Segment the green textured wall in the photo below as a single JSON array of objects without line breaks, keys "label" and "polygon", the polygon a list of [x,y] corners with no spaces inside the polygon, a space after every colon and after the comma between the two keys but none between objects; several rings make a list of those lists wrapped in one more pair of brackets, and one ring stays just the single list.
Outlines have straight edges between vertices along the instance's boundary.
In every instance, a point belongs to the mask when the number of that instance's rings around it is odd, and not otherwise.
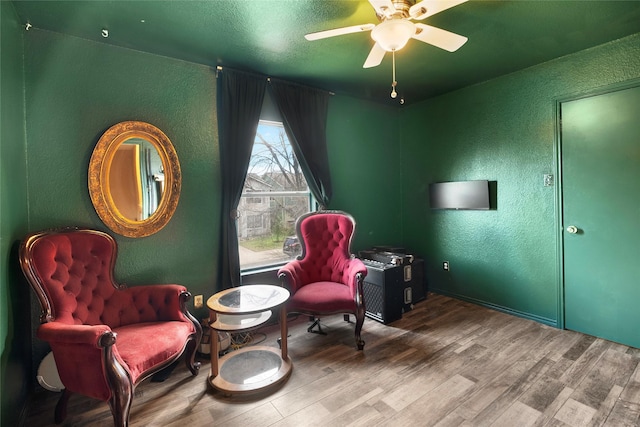
[{"label": "green textured wall", "polygon": [[119,246],[116,279],[131,286],[152,283],[183,283],[194,294],[211,294],[217,289],[216,278],[219,225],[219,171],[215,97],[215,71],[207,67],[39,30],[32,30],[25,34],[25,46],[28,185],[29,197],[29,231],[61,226],[86,226],[108,231],[95,212],[88,193],[87,170],[92,151],[102,133],[113,124],[127,120],[139,120],[153,124],[165,132],[175,147],[181,164],[182,176],[181,197],[172,221],[159,232],[149,237],[137,239],[115,236]]},{"label": "green textured wall", "polygon": [[21,409],[27,395],[31,368],[30,357],[30,337],[29,321],[30,317],[30,295],[21,278],[17,260],[17,243],[27,228],[26,172],[25,159],[23,76],[23,29],[18,20],[12,4],[7,2],[0,2],[0,94],[0,252],[1,256],[0,273],[0,376],[1,426],[17,425]]},{"label": "green textured wall", "polygon": [[[427,101],[402,111],[401,122],[405,131],[403,139],[402,177],[405,232],[403,238],[405,245],[426,255],[429,285],[432,290],[492,306],[554,325],[560,324],[561,312],[557,220],[556,187],[543,187],[543,174],[556,174],[556,130],[555,101],[570,96],[588,93],[600,87],[640,77],[640,35],[635,35]],[[483,179],[497,181],[497,209],[489,211],[430,211],[428,204],[428,186],[429,182]],[[450,273],[441,270],[444,259],[451,263]]]},{"label": "green textured wall", "polygon": [[334,194],[330,208],[344,210],[352,214],[356,220],[357,225],[352,247],[353,252],[375,245],[398,245],[401,238],[402,208],[398,178],[400,169],[400,150],[396,149],[399,139],[399,109],[364,102],[353,98],[336,96],[331,98],[327,128],[327,136],[329,156]]}]

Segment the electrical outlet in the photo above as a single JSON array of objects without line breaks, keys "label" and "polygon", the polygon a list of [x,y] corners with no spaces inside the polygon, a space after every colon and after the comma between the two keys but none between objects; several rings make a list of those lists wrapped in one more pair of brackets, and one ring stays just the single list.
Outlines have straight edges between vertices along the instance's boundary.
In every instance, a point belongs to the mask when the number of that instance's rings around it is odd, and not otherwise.
[{"label": "electrical outlet", "polygon": [[448,261],[444,261],[443,264],[443,270],[448,271],[450,270],[450,266]]},{"label": "electrical outlet", "polygon": [[194,298],[194,307],[197,308],[202,308],[203,306],[203,295],[196,295]]}]

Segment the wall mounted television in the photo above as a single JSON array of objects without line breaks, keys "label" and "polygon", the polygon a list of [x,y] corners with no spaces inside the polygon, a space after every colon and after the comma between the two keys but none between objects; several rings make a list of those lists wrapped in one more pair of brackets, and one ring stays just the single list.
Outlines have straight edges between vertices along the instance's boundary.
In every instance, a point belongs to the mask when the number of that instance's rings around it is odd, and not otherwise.
[{"label": "wall mounted television", "polygon": [[429,184],[429,191],[430,207],[433,209],[473,210],[490,210],[489,180],[475,180],[473,181],[441,182]]}]

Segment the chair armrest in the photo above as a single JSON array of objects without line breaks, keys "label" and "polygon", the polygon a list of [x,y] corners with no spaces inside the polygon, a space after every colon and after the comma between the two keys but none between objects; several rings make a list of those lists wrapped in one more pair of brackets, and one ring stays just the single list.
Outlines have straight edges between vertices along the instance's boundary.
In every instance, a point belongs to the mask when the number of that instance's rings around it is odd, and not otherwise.
[{"label": "chair armrest", "polygon": [[299,287],[303,284],[300,277],[299,277],[302,272],[302,268],[299,260],[293,260],[288,263],[279,269],[278,273],[278,277],[281,281],[281,285],[289,290],[292,294],[296,292]]},{"label": "chair armrest", "polygon": [[110,371],[118,370],[123,375],[127,375],[123,367],[123,363],[119,357],[115,348],[116,334],[107,325],[70,325],[57,322],[51,322],[40,325],[36,336],[48,342],[51,348],[60,378],[66,389],[71,392],[82,394],[108,402],[112,394],[109,384],[108,376],[113,375]]},{"label": "chair armrest", "polygon": [[349,282],[345,281],[345,283],[349,283],[353,281],[358,273],[362,274],[362,278],[366,277],[368,271],[364,263],[360,259],[356,258],[352,258],[347,261],[347,265],[344,269],[344,278],[349,280]]},{"label": "chair armrest", "polygon": [[91,345],[95,347],[104,347],[101,343],[102,336],[107,332],[112,332],[108,325],[71,325],[54,322],[49,322],[41,325],[38,329],[37,334],[38,338],[51,343],[53,342],[61,344],[84,344]]},{"label": "chair armrest", "polygon": [[362,283],[364,278],[367,274],[367,269],[364,263],[360,259],[356,258],[352,258],[347,261],[347,265],[345,267],[343,271],[343,282],[349,286],[351,290],[352,295],[355,298],[362,293]]}]

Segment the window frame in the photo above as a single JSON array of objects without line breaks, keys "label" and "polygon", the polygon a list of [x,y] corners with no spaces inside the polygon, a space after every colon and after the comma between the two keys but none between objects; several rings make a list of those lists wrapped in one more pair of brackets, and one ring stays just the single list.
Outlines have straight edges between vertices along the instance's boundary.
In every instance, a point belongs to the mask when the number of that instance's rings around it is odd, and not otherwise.
[{"label": "window frame", "polygon": [[[262,198],[267,199],[259,205],[266,204],[271,205],[274,197],[305,197],[307,201],[306,206],[306,212],[313,212],[317,211],[319,206],[308,185],[306,191],[295,190],[291,191],[245,191],[245,184],[243,184],[243,191],[240,198],[239,206],[243,205],[242,200],[245,200],[244,204],[250,204],[247,199],[254,198]],[[259,265],[254,265],[242,266],[242,258],[240,261],[240,274],[244,275],[264,270],[271,270],[286,264],[291,259],[281,260],[275,260]],[[260,119],[259,125],[273,126],[280,127],[284,133],[286,140],[294,155],[293,148],[284,128],[282,121],[272,120],[264,120]],[[237,219],[237,232],[236,237],[238,240],[238,250],[242,245],[242,241],[241,218]],[[283,243],[287,236],[289,235],[283,235]],[[304,176],[304,172],[300,170],[303,175],[306,183],[306,176]],[[257,139],[257,133],[254,142],[254,146]],[[249,176],[249,168],[247,176]]]}]

